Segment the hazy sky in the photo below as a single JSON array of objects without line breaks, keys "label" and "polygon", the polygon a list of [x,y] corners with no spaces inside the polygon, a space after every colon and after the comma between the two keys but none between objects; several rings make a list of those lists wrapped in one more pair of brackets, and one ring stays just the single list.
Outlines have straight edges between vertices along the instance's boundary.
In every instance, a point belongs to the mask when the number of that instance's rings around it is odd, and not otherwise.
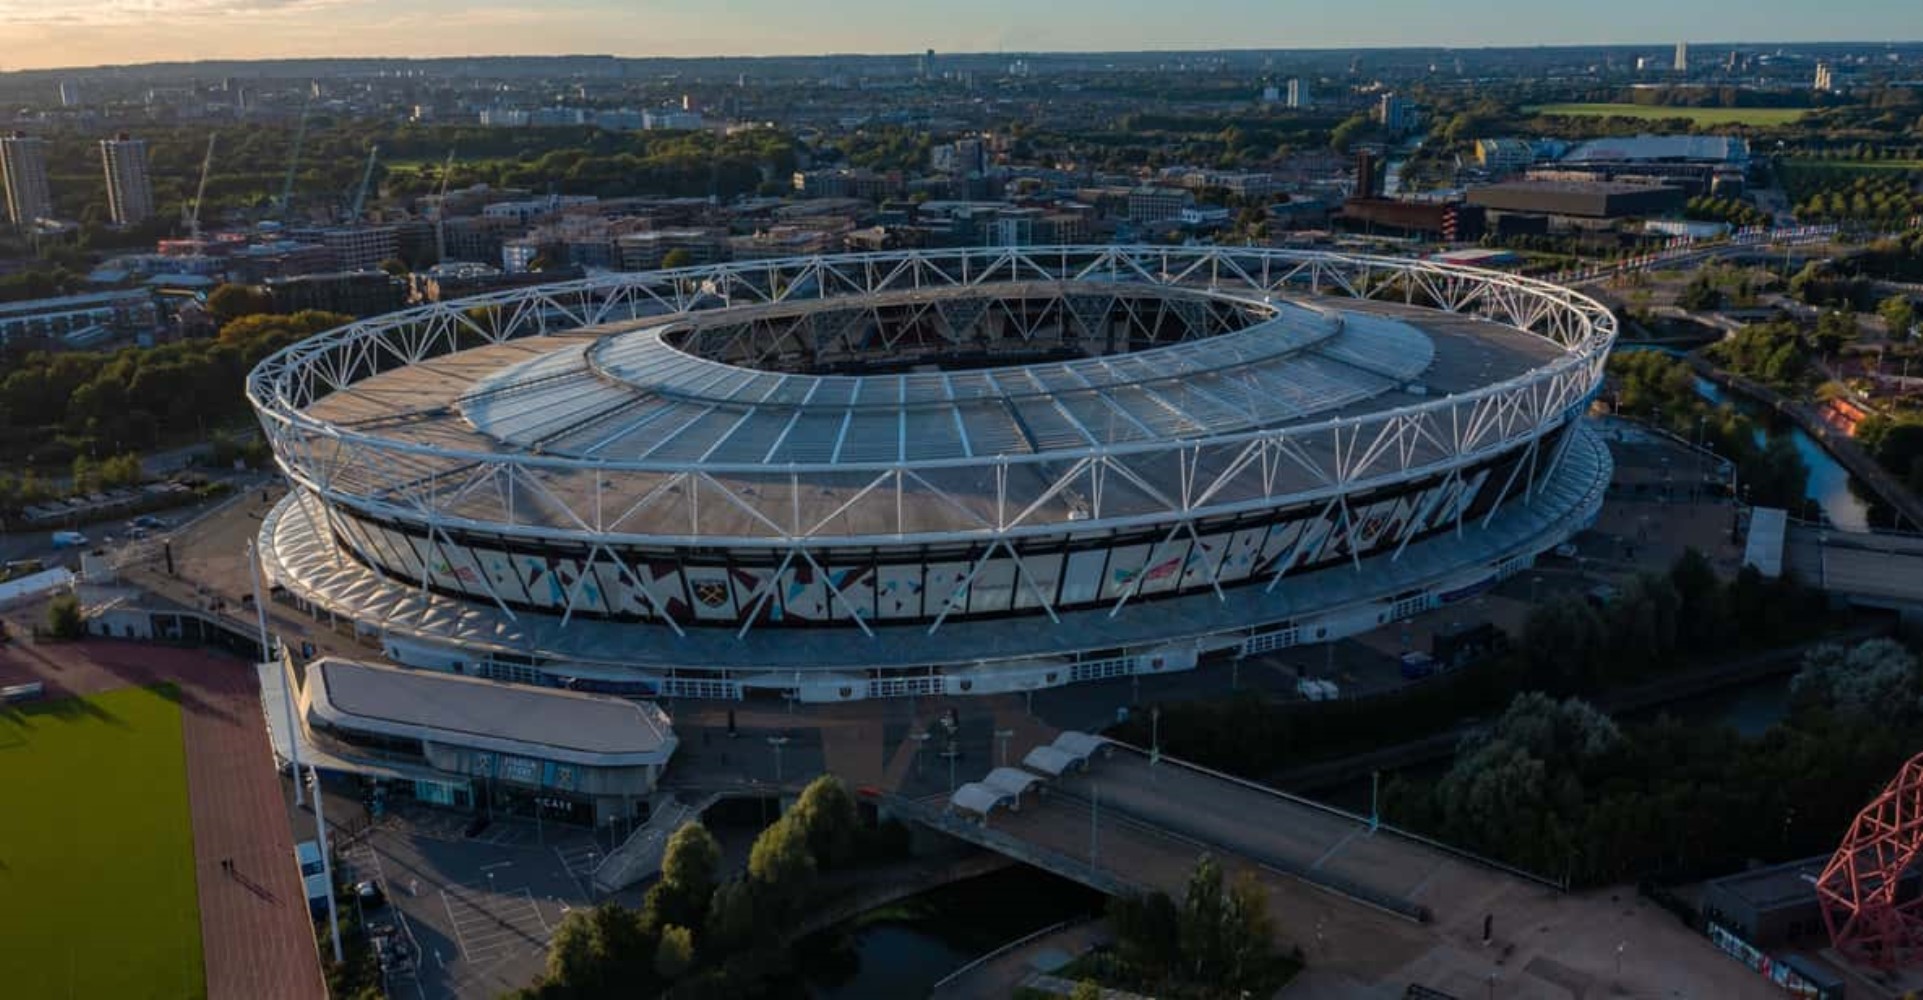
[{"label": "hazy sky", "polygon": [[1923,0],[1535,0],[932,0],[0,0],[0,69],[222,58],[364,55],[554,54],[681,55],[952,51],[1572,44],[1736,40],[1923,40]]}]

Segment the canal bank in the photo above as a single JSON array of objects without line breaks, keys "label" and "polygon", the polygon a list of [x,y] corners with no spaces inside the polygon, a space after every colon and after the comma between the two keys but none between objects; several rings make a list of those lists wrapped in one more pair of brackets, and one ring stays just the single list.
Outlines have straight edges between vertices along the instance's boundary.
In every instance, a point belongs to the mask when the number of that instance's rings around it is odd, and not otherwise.
[{"label": "canal bank", "polygon": [[[1762,415],[1758,409],[1781,417],[1792,426],[1791,439],[1811,472],[1811,499],[1816,500],[1837,528],[1848,531],[1871,531],[1869,505],[1850,489],[1849,482],[1852,477],[1861,491],[1875,497],[1883,507],[1914,529],[1923,529],[1923,502],[1904,488],[1847,435],[1828,425],[1811,406],[1788,398],[1755,381],[1721,369],[1695,353],[1682,356],[1696,374],[1717,390],[1728,390],[1730,404],[1752,415]],[[1706,392],[1700,383],[1697,392],[1714,403],[1724,401],[1722,391]],[[1823,481],[1820,495],[1816,492],[1820,470]],[[1830,513],[1833,502],[1838,513]]]},{"label": "canal bank", "polygon": [[1105,898],[1093,890],[1032,868],[1018,865],[954,883],[868,911],[796,942],[795,955],[804,995],[819,1000],[865,1000],[869,997],[927,997],[938,982],[1004,945],[1051,927],[1095,919],[1103,913]]}]

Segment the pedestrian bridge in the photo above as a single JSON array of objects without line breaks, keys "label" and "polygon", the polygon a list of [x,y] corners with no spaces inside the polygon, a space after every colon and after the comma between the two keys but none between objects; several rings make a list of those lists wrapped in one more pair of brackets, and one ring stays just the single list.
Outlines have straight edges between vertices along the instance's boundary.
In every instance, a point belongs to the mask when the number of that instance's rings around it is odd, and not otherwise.
[{"label": "pedestrian bridge", "polygon": [[1158,888],[1178,892],[1196,857],[1206,850],[1373,908],[1421,924],[1437,918],[1438,911],[1483,895],[1469,888],[1495,879],[1560,890],[1555,881],[1490,861],[1352,813],[1120,743],[1065,733],[1093,743],[1080,766],[1018,782],[1006,772],[960,786],[953,795],[919,799],[872,792],[890,813],[1113,895]]}]

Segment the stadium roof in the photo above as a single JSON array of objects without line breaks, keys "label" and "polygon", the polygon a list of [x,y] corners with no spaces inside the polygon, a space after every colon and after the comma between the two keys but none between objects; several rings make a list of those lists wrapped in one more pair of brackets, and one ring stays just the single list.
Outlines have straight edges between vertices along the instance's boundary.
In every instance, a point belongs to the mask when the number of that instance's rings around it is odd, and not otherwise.
[{"label": "stadium roof", "polygon": [[1563,157],[1562,163],[1685,161],[1740,163],[1747,161],[1749,153],[1746,141],[1740,137],[1704,135],[1639,135],[1591,140],[1579,144]]},{"label": "stadium roof", "polygon": [[[1437,354],[1432,339],[1407,322],[1358,312],[1339,315],[1284,304],[1274,318],[1235,332],[1127,354],[963,371],[841,376],[762,371],[695,356],[677,346],[676,325],[654,324],[587,337],[554,338],[542,346],[518,341],[515,355],[495,354],[499,367],[476,378],[452,402],[470,427],[498,443],[555,455],[606,459],[673,459],[699,464],[764,463],[771,465],[963,458],[1154,440],[1180,440],[1303,419],[1390,392],[1423,374]],[[354,387],[361,400],[390,386],[419,402],[436,388],[402,369]],[[316,415],[332,416],[355,401],[330,399],[314,407]],[[546,348],[531,358],[518,352]]]}]

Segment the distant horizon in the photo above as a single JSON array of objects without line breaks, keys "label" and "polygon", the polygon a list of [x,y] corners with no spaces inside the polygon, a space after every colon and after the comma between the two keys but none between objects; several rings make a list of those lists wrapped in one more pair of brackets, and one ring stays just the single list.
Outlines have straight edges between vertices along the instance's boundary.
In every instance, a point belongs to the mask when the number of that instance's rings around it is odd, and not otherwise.
[{"label": "distant horizon", "polygon": [[969,55],[1272,51],[1465,50],[1690,45],[1880,45],[1896,35],[1923,41],[1923,5],[1911,0],[1839,0],[1818,8],[1796,0],[1753,0],[1741,12],[1749,25],[1767,25],[1768,42],[1707,41],[1729,30],[1727,5],[1709,0],[1621,0],[1606,7],[1526,0],[1495,0],[1471,9],[1420,0],[1351,0],[1339,5],[1253,0],[1194,0],[1179,7],[1145,0],[977,0],[965,10],[893,0],[650,0],[641,8],[614,0],[404,0],[87,0],[54,6],[39,0],[0,0],[0,20],[10,32],[0,69],[9,72],[102,70],[166,64],[341,59],[553,58],[602,55],[623,59],[822,58],[906,55],[926,50]]},{"label": "distant horizon", "polygon": [[[328,54],[148,60],[142,62],[28,66],[0,66],[0,76],[48,73],[133,70],[206,65],[252,65],[282,63],[337,63],[360,62],[432,63],[461,61],[601,59],[642,62],[765,61],[833,59],[912,59],[924,53],[925,49],[896,50],[739,53],[643,54],[579,51],[531,52],[492,52],[422,55],[382,54]],[[1059,49],[934,50],[938,57],[971,58],[1017,58],[1043,56],[1182,55],[1278,53],[1297,54],[1424,52],[1453,53],[1616,49],[1672,50],[1679,40],[1639,42],[1581,42],[1541,44],[1440,45],[1370,45],[1125,48]],[[1830,46],[1857,48],[1899,48],[1923,45],[1922,34],[1915,39],[1719,40],[1685,40],[1690,49],[1771,48]]]}]

